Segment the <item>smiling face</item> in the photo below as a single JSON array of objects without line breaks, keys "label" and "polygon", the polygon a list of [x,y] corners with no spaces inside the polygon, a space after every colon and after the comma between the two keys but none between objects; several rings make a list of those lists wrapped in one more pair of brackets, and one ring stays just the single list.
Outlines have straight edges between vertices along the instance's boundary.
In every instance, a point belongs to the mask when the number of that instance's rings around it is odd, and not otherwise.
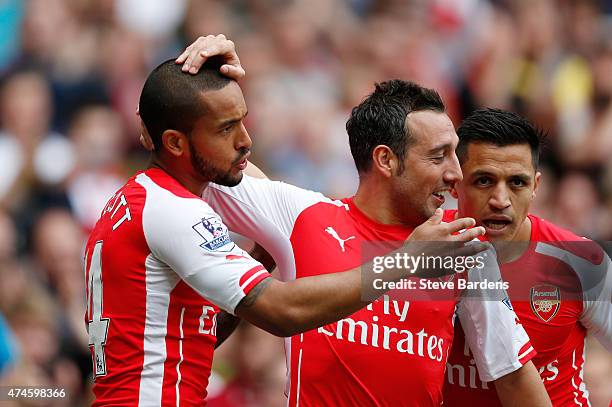
[{"label": "smiling face", "polygon": [[211,181],[221,185],[234,186],[240,182],[243,176],[242,172],[246,167],[252,143],[244,125],[243,121],[248,111],[239,85],[232,81],[228,85],[218,90],[205,92],[201,99],[205,106],[205,114],[195,122],[193,129],[188,138],[192,176],[203,182]]},{"label": "smiling face", "polygon": [[464,178],[462,182],[456,184],[453,194],[459,200],[459,216],[469,216],[475,218],[477,224],[485,227],[487,237],[492,241],[529,240],[530,226],[526,219],[530,205],[534,197],[541,175],[534,167],[531,150],[529,144],[519,144],[500,147],[489,143],[470,143],[467,147],[466,159],[462,166]]},{"label": "smiling face", "polygon": [[407,125],[412,141],[406,152],[404,163],[404,171],[394,177],[393,184],[394,201],[400,204],[412,223],[419,224],[431,217],[437,208],[444,203],[443,193],[449,191],[454,184],[462,179],[461,170],[455,151],[458,141],[452,122],[446,114],[429,110],[412,112],[406,117]]}]

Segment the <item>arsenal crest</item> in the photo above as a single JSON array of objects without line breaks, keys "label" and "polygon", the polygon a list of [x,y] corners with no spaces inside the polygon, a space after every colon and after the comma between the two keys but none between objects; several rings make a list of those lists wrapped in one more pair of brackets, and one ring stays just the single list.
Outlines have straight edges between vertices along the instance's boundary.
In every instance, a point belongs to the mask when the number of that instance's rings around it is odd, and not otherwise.
[{"label": "arsenal crest", "polygon": [[560,308],[560,292],[559,287],[551,285],[539,285],[531,287],[530,291],[530,299],[531,307],[535,315],[539,317],[542,321],[547,322],[551,321],[557,314]]}]

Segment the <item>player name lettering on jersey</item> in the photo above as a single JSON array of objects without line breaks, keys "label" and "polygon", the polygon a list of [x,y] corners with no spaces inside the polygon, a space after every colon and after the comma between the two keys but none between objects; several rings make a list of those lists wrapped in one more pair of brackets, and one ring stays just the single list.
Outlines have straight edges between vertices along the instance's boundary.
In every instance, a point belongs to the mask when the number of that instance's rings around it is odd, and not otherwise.
[{"label": "player name lettering on jersey", "polygon": [[120,216],[121,215],[113,225],[111,230],[115,231],[123,222],[132,220],[130,209],[125,195],[122,190],[119,190],[108,202],[101,215],[101,217],[111,212],[110,218],[112,220],[121,208]]}]

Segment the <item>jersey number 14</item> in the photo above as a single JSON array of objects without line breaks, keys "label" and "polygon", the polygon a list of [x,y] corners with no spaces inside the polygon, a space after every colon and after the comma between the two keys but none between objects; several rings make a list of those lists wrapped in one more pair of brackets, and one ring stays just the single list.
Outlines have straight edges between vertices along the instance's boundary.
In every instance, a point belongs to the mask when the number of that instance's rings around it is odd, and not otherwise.
[{"label": "jersey number 14", "polygon": [[[92,349],[93,369],[95,377],[107,375],[104,347],[106,343],[110,321],[110,318],[102,318],[103,305],[102,263],[101,260],[103,241],[97,241],[91,254],[91,261],[88,275],[87,306],[89,345]],[[84,263],[87,264],[87,258]]]}]

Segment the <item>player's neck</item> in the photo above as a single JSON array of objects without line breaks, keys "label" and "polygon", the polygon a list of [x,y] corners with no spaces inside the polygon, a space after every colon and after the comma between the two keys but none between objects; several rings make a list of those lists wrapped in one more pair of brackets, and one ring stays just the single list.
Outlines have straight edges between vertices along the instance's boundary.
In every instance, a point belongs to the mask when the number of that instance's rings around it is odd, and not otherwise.
[{"label": "player's neck", "polygon": [[529,242],[531,239],[532,224],[530,219],[527,215],[524,220],[522,224],[520,226],[514,238],[513,239],[514,242]]},{"label": "player's neck", "polygon": [[[388,190],[384,187],[384,183],[380,182],[369,177],[361,177],[358,189],[353,199],[353,202],[359,210],[369,218],[380,224],[389,225],[397,225],[406,224],[394,212],[393,207],[392,198]],[[408,227],[413,225],[404,225]]]},{"label": "player's neck", "polygon": [[500,242],[495,243],[495,245],[500,263],[509,263],[518,260],[525,252],[529,247],[531,236],[532,225],[529,217],[526,217],[523,222],[519,227],[518,231],[510,241]]},{"label": "player's neck", "polygon": [[154,157],[149,167],[150,168],[157,168],[164,171],[179,182],[184,187],[190,192],[199,197],[201,197],[205,189],[208,185],[208,182],[203,182],[190,176],[189,172],[180,169]]}]

